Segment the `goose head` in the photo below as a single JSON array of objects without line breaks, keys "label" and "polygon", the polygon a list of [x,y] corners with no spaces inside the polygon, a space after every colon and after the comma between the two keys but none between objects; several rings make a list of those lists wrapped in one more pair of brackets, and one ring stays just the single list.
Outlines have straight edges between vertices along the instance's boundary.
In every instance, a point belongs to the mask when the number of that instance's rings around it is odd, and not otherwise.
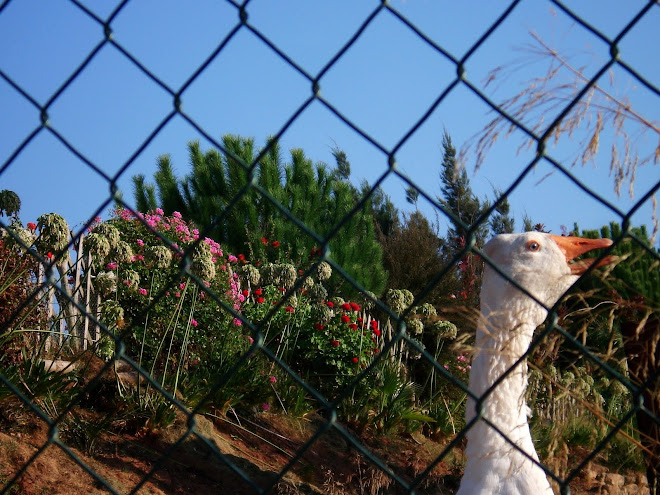
[{"label": "goose head", "polygon": [[[522,287],[546,307],[552,307],[558,300],[596,260],[593,258],[576,261],[576,258],[592,250],[609,247],[613,242],[609,239],[589,239],[571,236],[560,236],[537,232],[529,232],[518,234],[501,234],[494,237],[485,245],[483,252],[512,280]],[[521,291],[487,263],[484,269],[481,297],[482,308],[486,308],[491,311],[503,310],[519,301],[524,301],[526,305],[538,306],[541,321],[545,318],[545,314],[534,300]],[[612,262],[614,257],[606,256],[595,265],[601,266]]]}]

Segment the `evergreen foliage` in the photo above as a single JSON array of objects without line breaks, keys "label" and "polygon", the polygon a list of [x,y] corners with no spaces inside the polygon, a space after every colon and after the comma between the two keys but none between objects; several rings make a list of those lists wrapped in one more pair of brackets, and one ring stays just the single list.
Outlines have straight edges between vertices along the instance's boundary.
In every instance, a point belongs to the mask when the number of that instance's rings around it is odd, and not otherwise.
[{"label": "evergreen foliage", "polygon": [[[265,153],[257,162],[258,151],[252,139],[228,135],[222,139],[223,153],[213,149],[203,153],[197,141],[189,144],[191,172],[180,180],[176,176],[167,156],[160,157],[154,185],[146,183],[143,176],[134,177],[134,193],[139,211],[148,211],[160,206],[166,215],[178,211],[200,226],[205,235],[217,239],[231,251],[248,254],[261,262],[281,262],[284,258],[303,266],[321,253],[319,244],[300,224],[324,239],[336,228],[340,227],[328,241],[331,258],[362,286],[378,295],[385,287],[386,275],[382,262],[382,250],[376,238],[375,210],[372,198],[352,216],[347,216],[361,198],[360,192],[349,183],[350,164],[345,153],[337,147],[332,151],[338,166],[335,170],[322,163],[313,164],[301,149],[290,150],[290,163],[283,163],[279,144],[271,141]],[[375,195],[383,223],[392,222],[394,207],[380,192]],[[354,290],[337,274],[328,284],[334,291],[341,286],[350,293]],[[256,184],[267,193],[262,193],[251,185]]]},{"label": "evergreen foliage", "polygon": [[[374,217],[379,235],[387,237],[391,234],[393,229],[399,225],[399,212],[392,202],[388,195],[378,186],[374,191],[371,197],[371,203]],[[362,186],[362,195],[365,195],[372,188],[366,181]]]},{"label": "evergreen foliage", "polygon": [[447,238],[451,245],[459,239],[467,240],[469,236],[469,229],[473,227],[475,240],[477,245],[483,245],[488,235],[489,227],[487,223],[475,225],[476,221],[490,206],[488,201],[481,201],[472,191],[467,173],[456,161],[456,150],[453,145],[449,134],[445,131],[442,142],[444,152],[440,174],[442,196],[438,198],[441,204],[458,218],[463,224],[451,220],[452,226],[448,229]]},{"label": "evergreen foliage", "polygon": [[[505,233],[514,233],[515,221],[510,215],[510,205],[506,196],[501,203],[497,204],[495,211],[490,220],[490,229],[493,235]],[[494,195],[497,199],[502,196],[502,190],[494,189]]]}]

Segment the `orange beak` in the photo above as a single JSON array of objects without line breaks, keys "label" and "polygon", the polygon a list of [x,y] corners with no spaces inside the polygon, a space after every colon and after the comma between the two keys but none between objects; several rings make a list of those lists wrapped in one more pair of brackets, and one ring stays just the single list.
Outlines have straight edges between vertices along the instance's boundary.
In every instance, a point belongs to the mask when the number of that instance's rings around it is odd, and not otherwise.
[{"label": "orange beak", "polygon": [[[612,245],[612,240],[604,238],[598,239],[590,239],[573,236],[561,236],[551,235],[551,237],[557,244],[564,254],[573,274],[580,275],[586,271],[594,262],[594,259],[584,259],[577,261],[573,261],[578,257],[592,250],[606,248]],[[612,263],[617,259],[616,256],[606,256],[594,266],[598,267]]]}]

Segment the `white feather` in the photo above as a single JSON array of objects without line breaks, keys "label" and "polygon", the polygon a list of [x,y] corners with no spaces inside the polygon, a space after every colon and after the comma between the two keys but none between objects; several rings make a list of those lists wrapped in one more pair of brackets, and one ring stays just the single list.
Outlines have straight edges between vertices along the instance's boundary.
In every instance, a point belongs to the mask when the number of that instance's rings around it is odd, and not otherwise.
[{"label": "white feather", "polygon": [[[467,433],[467,462],[458,495],[549,495],[553,493],[543,469],[530,459],[538,460],[528,425],[529,409],[525,401],[525,392],[527,385],[527,364],[522,362],[483,400],[483,416],[493,423],[510,442],[480,418]],[[543,322],[547,315],[546,309],[506,280],[490,266],[485,266],[481,290],[481,320],[478,326],[469,385],[470,391],[481,397],[505,372],[514,366],[530,345],[535,328]],[[549,234],[538,233],[498,235],[486,244],[484,252],[508,275],[548,307],[552,306],[577,279],[571,272],[565,255]],[[475,401],[469,398],[465,417],[469,423],[476,416]],[[538,243],[538,250],[530,249],[530,242]]]}]

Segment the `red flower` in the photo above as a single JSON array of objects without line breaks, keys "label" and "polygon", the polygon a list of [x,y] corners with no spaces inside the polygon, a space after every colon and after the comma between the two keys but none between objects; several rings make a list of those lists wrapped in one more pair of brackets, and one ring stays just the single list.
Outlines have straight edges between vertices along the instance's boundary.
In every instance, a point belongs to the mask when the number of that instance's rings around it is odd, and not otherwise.
[{"label": "red flower", "polygon": [[261,288],[257,289],[254,292],[255,295],[260,296],[264,293],[263,292]]},{"label": "red flower", "polygon": [[30,221],[27,225],[27,228],[32,231],[36,230],[37,226],[35,223],[31,222]]},{"label": "red flower", "polygon": [[292,313],[294,312],[294,308],[291,306],[287,306],[285,309],[286,312]]},{"label": "red flower", "polygon": [[324,325],[320,324],[321,323],[316,323],[314,326],[315,329],[318,330],[322,330],[324,329]]},{"label": "red flower", "polygon": [[286,291],[286,288],[284,287],[279,287],[281,288],[277,289],[283,293],[287,292]]},{"label": "red flower", "polygon": [[248,297],[249,295],[249,291],[247,290],[243,290],[242,293],[243,296]]},{"label": "red flower", "polygon": [[262,304],[264,302],[264,298],[262,297],[257,297],[256,301],[258,304]]},{"label": "red flower", "polygon": [[46,255],[47,258],[49,259],[53,259],[54,256],[52,252],[48,252]]},{"label": "red flower", "polygon": [[340,344],[340,342],[336,340],[330,340],[330,344],[334,347],[338,347]]},{"label": "red flower", "polygon": [[277,248],[281,245],[280,244],[279,241],[273,241],[272,243],[272,247]]},{"label": "red flower", "polygon": [[350,321],[350,319],[348,315],[343,314],[341,317],[341,321],[344,323],[349,323]]},{"label": "red flower", "polygon": [[245,261],[245,256],[243,254],[239,254],[238,256],[238,260],[243,261]]},{"label": "red flower", "polygon": [[376,329],[378,328],[378,324],[377,320],[371,320],[370,325],[373,328],[371,329]]},{"label": "red flower", "polygon": [[352,362],[357,364],[359,362],[359,358],[357,357],[353,357],[352,360]]},{"label": "red flower", "polygon": [[352,330],[357,330],[357,324],[353,323],[351,323],[350,325],[349,323],[349,328]]},{"label": "red flower", "polygon": [[380,330],[376,328],[375,329],[374,327],[373,332],[376,336],[380,336],[381,334]]},{"label": "red flower", "polygon": [[266,246],[268,245],[268,240],[264,237],[263,237],[260,239],[262,244]]},{"label": "red flower", "polygon": [[361,307],[356,303],[352,302],[349,303],[351,309],[356,312],[360,311]]},{"label": "red flower", "polygon": [[326,301],[326,305],[331,308],[335,307],[334,306],[334,303],[332,301],[328,301],[327,303]]},{"label": "red flower", "polygon": [[345,303],[341,305],[341,309],[345,311],[350,311],[351,309],[351,307],[349,303]]}]

